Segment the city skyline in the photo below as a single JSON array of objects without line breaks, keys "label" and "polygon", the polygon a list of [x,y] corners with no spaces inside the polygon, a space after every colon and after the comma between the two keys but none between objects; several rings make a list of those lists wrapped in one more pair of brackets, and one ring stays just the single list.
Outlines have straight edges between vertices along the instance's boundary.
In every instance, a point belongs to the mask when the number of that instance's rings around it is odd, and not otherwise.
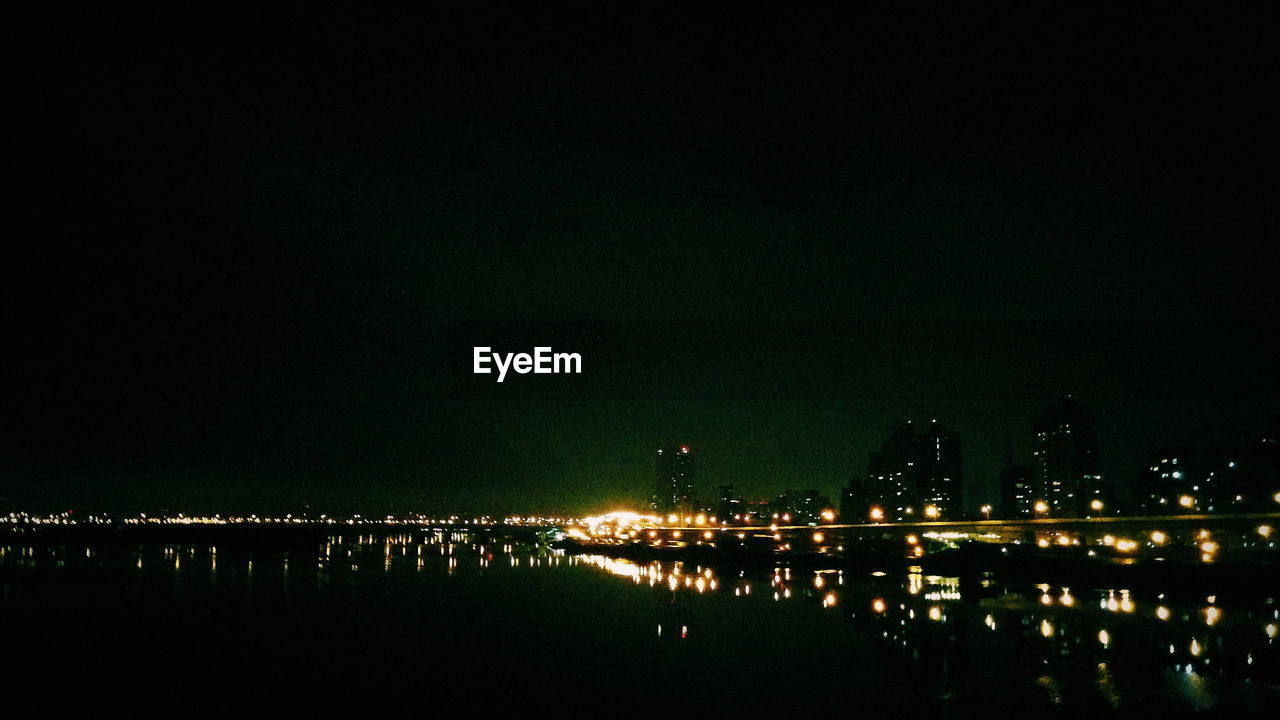
[{"label": "city skyline", "polygon": [[[922,432],[909,418],[886,433],[888,439],[868,456],[865,472],[853,471],[831,491],[828,482],[798,477],[777,477],[772,484],[745,492],[713,468],[698,485],[692,445],[667,442],[656,449],[656,474],[649,477],[649,495],[638,491],[622,501],[600,499],[581,507],[476,507],[471,503],[447,500],[432,506],[400,507],[387,517],[446,511],[488,517],[533,512],[585,516],[611,508],[647,509],[662,516],[713,513],[731,497],[736,504],[781,502],[804,487],[820,487],[803,493],[842,498],[839,502],[824,501],[823,507],[839,508],[842,522],[863,522],[870,507],[881,509],[874,521],[903,522],[991,517],[1083,517],[1120,513],[1157,515],[1228,511],[1240,504],[1270,508],[1274,492],[1268,481],[1280,482],[1280,422],[1274,421],[1254,436],[1236,444],[1199,447],[1166,445],[1146,453],[1140,467],[1109,471],[1098,458],[1096,423],[1073,395],[1046,406],[1029,433],[1032,463],[1020,463],[1008,434],[1005,439],[1005,465],[992,483],[980,483],[982,491],[966,490],[960,436],[933,417]],[[200,510],[210,516],[221,510],[245,516],[266,508],[187,508],[144,503],[128,508],[113,508],[119,514]],[[308,502],[284,507],[314,517],[326,510],[378,517],[390,507],[337,508]],[[17,506],[0,493],[0,512],[57,511],[52,508]],[[1083,451],[1077,451],[1072,426],[1089,436]],[[65,508],[83,514],[103,513],[100,506]],[[1050,440],[1051,434],[1065,432],[1065,439]],[[937,464],[925,468],[932,453]],[[1096,483],[1080,491],[1093,477]],[[1189,505],[1186,492],[1196,497]]]},{"label": "city skyline", "polygon": [[[32,18],[9,49],[18,113],[10,164],[23,181],[10,201],[17,263],[4,290],[16,371],[6,376],[11,431],[0,453],[0,494],[19,507],[401,510],[454,503],[482,508],[581,509],[644,502],[651,490],[653,449],[670,437],[698,448],[701,480],[759,497],[814,486],[833,497],[900,421],[938,419],[963,437],[966,492],[995,498],[1008,435],[1019,463],[1031,464],[1028,430],[1049,401],[1074,393],[1098,420],[1099,458],[1112,475],[1142,467],[1153,448],[1242,444],[1276,416],[1280,384],[1269,349],[1275,263],[1267,179],[1275,149],[1273,109],[1256,92],[1275,72],[1259,25],[1235,10],[1210,20],[1175,10],[1028,9],[1018,16],[904,7],[819,21],[798,12],[761,26],[741,17],[711,34],[638,11],[620,35],[598,35],[589,19],[570,15],[524,24],[431,11],[393,23],[313,8],[302,25],[294,14],[265,14],[249,27],[227,16],[171,30],[162,18],[91,17],[67,11]],[[506,377],[473,373],[475,347],[506,357],[544,346],[581,357],[580,372]]]}]

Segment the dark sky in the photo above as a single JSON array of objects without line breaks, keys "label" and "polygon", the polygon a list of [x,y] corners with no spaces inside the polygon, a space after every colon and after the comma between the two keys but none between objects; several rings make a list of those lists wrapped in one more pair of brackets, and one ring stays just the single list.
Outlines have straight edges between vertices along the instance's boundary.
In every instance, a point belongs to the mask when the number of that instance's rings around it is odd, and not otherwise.
[{"label": "dark sky", "polygon": [[[1146,453],[1168,443],[1243,443],[1276,414],[1275,14],[1219,2],[1194,9],[1028,4],[940,11],[914,4],[886,15],[817,16],[775,7],[769,14],[695,18],[671,7],[617,15],[587,6],[526,15],[469,3],[416,16],[314,9],[172,15],[172,8],[65,11],[6,22],[6,355],[17,363],[4,382],[9,430],[0,451],[0,504],[37,509],[239,511],[315,508],[370,512],[424,509],[584,511],[637,503],[648,494],[657,444],[684,441],[698,452],[700,488],[733,482],[752,496],[814,486],[834,495],[899,421],[938,419],[963,436],[970,504],[992,499],[1007,432],[1026,462],[1032,425],[1044,405],[1072,392],[1099,420],[1104,470],[1126,480]],[[519,352],[540,344],[583,354],[582,376],[513,376],[500,385],[470,373],[472,345]]]}]

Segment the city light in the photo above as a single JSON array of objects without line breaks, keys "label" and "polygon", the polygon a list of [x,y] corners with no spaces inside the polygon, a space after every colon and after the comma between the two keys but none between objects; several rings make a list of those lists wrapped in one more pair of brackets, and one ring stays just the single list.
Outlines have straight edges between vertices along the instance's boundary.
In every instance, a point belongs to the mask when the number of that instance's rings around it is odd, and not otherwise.
[{"label": "city light", "polygon": [[869,515],[871,521],[876,522],[881,522],[884,518],[884,512],[882,508],[878,506],[874,506],[870,508]]}]

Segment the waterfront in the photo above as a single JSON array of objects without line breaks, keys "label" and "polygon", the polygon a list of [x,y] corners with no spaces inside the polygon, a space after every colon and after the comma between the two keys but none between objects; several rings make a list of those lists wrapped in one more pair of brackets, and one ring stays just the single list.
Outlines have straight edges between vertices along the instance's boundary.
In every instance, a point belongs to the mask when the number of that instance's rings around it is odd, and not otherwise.
[{"label": "waterfront", "polygon": [[1069,712],[1144,709],[1275,710],[1280,661],[1276,645],[1280,611],[1268,594],[1216,596],[1213,588],[1171,591],[1075,588],[1044,582],[962,584],[959,579],[900,569],[809,568],[704,566],[675,560],[646,562],[554,550],[537,544],[460,531],[407,530],[245,542],[228,534],[223,544],[120,540],[105,532],[99,542],[6,544],[0,547],[6,678],[14,686],[56,679],[76,685],[76,699],[176,702],[195,712],[241,707],[294,709],[415,703],[431,706],[458,698],[478,709],[512,706],[533,709],[602,702],[682,709],[767,708],[828,713],[844,707],[967,714],[1008,705]]}]

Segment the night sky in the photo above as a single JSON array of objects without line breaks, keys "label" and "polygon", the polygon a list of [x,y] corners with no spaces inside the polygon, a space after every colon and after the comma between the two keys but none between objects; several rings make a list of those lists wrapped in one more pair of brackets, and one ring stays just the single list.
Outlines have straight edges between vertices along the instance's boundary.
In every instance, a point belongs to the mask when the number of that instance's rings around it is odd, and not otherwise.
[{"label": "night sky", "polygon": [[[639,504],[650,492],[656,446],[688,442],[698,454],[698,495],[730,482],[753,497],[813,486],[834,496],[899,421],[938,419],[963,437],[969,505],[993,500],[1008,432],[1018,461],[1029,462],[1031,428],[1044,406],[1072,392],[1098,420],[1104,471],[1126,482],[1147,453],[1167,444],[1243,444],[1277,415],[1276,143],[1274,12],[1213,3],[1185,13],[1153,4],[1127,10],[1027,4],[942,11],[912,4],[889,15],[807,16],[775,6],[770,14],[693,18],[672,7],[616,15],[588,6],[520,16],[469,2],[428,15],[347,14],[301,6],[282,14],[100,9],[11,19],[4,29],[7,175],[4,279],[6,426],[0,449],[0,509],[217,512],[584,511]],[[472,376],[471,346],[526,352],[539,344],[583,355],[583,375]]]}]

